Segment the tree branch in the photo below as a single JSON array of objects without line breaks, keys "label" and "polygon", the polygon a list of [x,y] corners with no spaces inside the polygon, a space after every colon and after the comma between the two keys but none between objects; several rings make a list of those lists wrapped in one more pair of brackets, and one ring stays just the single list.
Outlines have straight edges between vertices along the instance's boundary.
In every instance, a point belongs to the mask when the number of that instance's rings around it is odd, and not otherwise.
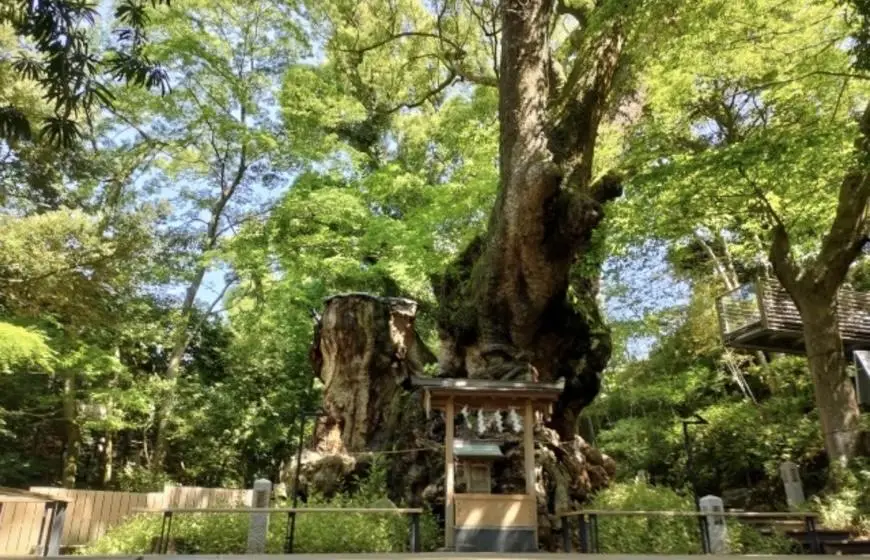
[{"label": "tree branch", "polygon": [[452,47],[458,52],[462,52],[463,50],[460,45],[440,34],[420,31],[408,31],[391,35],[382,40],[363,47],[349,48],[345,49],[341,48],[336,48],[341,52],[354,53],[363,55],[369,52],[380,48],[394,41],[410,37],[419,37],[428,39],[432,39],[449,44]]},{"label": "tree branch", "polygon": [[783,221],[770,202],[758,184],[751,178],[748,175],[743,167],[738,165],[738,172],[752,188],[755,194],[764,206],[766,211],[774,221],[777,227],[781,228],[786,232],[786,227]]},{"label": "tree branch", "polygon": [[769,260],[779,281],[790,295],[796,293],[797,288],[800,281],[800,268],[795,262],[791,253],[791,248],[789,236],[784,226],[779,224],[773,228],[773,236],[769,254]]},{"label": "tree branch", "polygon": [[429,91],[416,101],[399,103],[400,104],[382,111],[386,114],[390,114],[403,109],[413,109],[422,106],[428,101],[442,92],[454,82],[457,77],[456,73],[451,71],[445,79],[433,89]]},{"label": "tree branch", "polygon": [[833,291],[841,285],[852,263],[860,256],[863,246],[867,242],[870,225],[868,218],[868,204],[870,204],[870,174],[866,163],[870,160],[870,103],[862,115],[860,127],[861,135],[856,142],[856,156],[857,160],[840,185],[837,208],[834,220],[823,240],[819,254],[814,260],[808,272],[816,288]]}]

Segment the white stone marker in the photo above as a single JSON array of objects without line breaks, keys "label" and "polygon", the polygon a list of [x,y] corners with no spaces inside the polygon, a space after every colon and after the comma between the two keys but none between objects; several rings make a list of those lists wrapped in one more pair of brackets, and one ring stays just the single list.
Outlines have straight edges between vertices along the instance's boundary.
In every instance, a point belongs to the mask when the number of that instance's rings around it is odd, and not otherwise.
[{"label": "white stone marker", "polygon": [[797,507],[801,505],[805,502],[805,497],[803,489],[798,466],[794,462],[787,461],[780,464],[780,472],[783,482],[786,495],[787,503],[789,507]]},{"label": "white stone marker", "polygon": [[[250,519],[247,546],[247,553],[265,553],[268,532],[269,516],[267,512],[249,514]],[[270,507],[271,490],[272,486],[271,481],[264,479],[259,479],[254,482],[253,489],[252,508],[266,508]]]},{"label": "white stone marker", "polygon": [[728,554],[729,550],[727,530],[727,525],[723,516],[714,514],[724,512],[724,502],[720,497],[712,495],[703,496],[699,501],[700,509],[702,513],[706,513],[706,524],[707,536],[711,554]]}]

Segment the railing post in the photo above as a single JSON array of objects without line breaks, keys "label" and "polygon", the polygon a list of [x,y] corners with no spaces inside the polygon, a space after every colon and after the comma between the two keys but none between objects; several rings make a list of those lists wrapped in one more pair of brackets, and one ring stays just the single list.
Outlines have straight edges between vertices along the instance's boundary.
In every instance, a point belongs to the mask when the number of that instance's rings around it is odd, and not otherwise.
[{"label": "railing post", "polygon": [[566,515],[562,517],[562,528],[563,548],[563,552],[571,552],[572,542],[570,530],[571,530],[570,516]]},{"label": "railing post", "polygon": [[54,506],[54,502],[46,502],[43,511],[43,516],[37,540],[37,554],[43,556],[48,556],[48,543],[44,542],[45,536],[51,524],[50,518],[53,517]]},{"label": "railing post", "polygon": [[710,548],[710,543],[708,539],[708,531],[707,520],[706,516],[700,516],[698,517],[701,540],[702,549],[702,553],[706,555],[711,553]]},{"label": "railing post", "polygon": [[816,554],[821,554],[822,552],[818,534],[816,530],[815,518],[812,516],[807,516],[805,519],[805,523],[808,536],[810,540],[810,545],[811,553]]},{"label": "railing post", "polygon": [[412,512],[410,516],[410,552],[416,553],[421,551],[420,532],[420,513],[416,512]]},{"label": "railing post", "polygon": [[295,511],[288,511],[287,530],[285,539],[284,552],[288,554],[292,554],[293,552],[294,543],[295,515],[296,515]]},{"label": "railing post", "polygon": [[161,526],[160,531],[154,552],[159,555],[162,551],[163,542],[165,529],[167,514],[168,513],[164,511],[161,522]]},{"label": "railing post", "polygon": [[598,522],[598,518],[597,514],[591,514],[590,516],[592,535],[591,544],[592,552],[597,553],[600,551],[599,546],[599,537]]},{"label": "railing post", "polygon": [[164,555],[168,553],[171,531],[172,522],[173,514],[171,510],[166,510],[164,513],[164,520],[166,528],[165,537],[161,529],[161,541],[162,549],[158,552]]},{"label": "railing post", "polygon": [[585,512],[579,515],[579,527],[580,549],[580,553],[590,553],[589,530]]}]

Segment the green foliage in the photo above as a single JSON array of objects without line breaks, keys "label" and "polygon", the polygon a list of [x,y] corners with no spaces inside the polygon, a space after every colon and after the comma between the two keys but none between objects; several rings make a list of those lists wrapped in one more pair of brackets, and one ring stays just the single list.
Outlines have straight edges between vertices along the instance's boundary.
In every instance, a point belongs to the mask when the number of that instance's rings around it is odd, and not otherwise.
[{"label": "green foliage", "polygon": [[[315,553],[400,552],[407,549],[409,533],[409,518],[403,515],[383,514],[334,513],[324,514],[313,513],[297,515],[294,545],[294,552]],[[176,514],[173,522],[172,535],[176,551],[182,554],[204,553],[215,554],[244,553],[246,548],[249,515],[241,514]],[[142,514],[111,530],[84,550],[82,554],[140,554],[150,550],[154,539],[159,535],[160,521],[156,514]],[[367,478],[360,481],[354,495],[340,495],[329,500],[318,497],[309,500],[306,507],[372,507],[377,502],[382,507],[387,481],[384,469],[375,463]],[[276,553],[282,552],[287,529],[286,514],[270,515],[267,552]],[[426,513],[421,518],[421,541],[424,552],[434,550],[438,545],[442,534],[433,515]]]},{"label": "green foliage", "polygon": [[[599,522],[600,552],[619,554],[647,554],[653,551],[657,554],[695,554],[701,551],[700,531],[697,519],[693,517],[677,518],[601,516]],[[651,511],[694,511],[693,499],[666,487],[652,485],[640,478],[633,481],[618,483],[598,493],[589,504],[589,509]],[[763,536],[757,529],[730,519],[727,524],[729,546],[732,553],[743,554],[780,554],[794,552],[795,542],[782,536]]]},{"label": "green foliage", "polygon": [[[697,521],[692,518],[655,518],[603,516],[599,520],[599,544],[601,552],[626,554],[655,552],[659,554],[687,554],[696,553],[701,549]],[[651,485],[642,480],[616,484],[597,494],[589,505],[589,509],[628,510],[690,511],[694,508],[691,499],[681,495],[670,489]]]},{"label": "green foliage", "polygon": [[792,539],[778,532],[771,534],[762,534],[757,528],[739,521],[730,520],[726,523],[728,527],[728,540],[730,552],[734,554],[752,554],[756,555],[769,554],[795,554],[803,552],[799,544]]},{"label": "green foliage", "polygon": [[43,371],[51,371],[55,356],[47,341],[45,334],[33,328],[27,328],[0,321],[0,373],[10,373],[13,367],[33,368]]},{"label": "green foliage", "polygon": [[669,334],[662,336],[647,358],[620,364],[607,373],[600,398],[583,413],[599,426],[596,443],[617,461],[619,476],[625,480],[644,470],[655,483],[683,488],[690,483],[681,420],[699,413],[709,424],[689,427],[694,462],[692,471],[700,493],[725,496],[728,507],[785,507],[778,467],[786,459],[814,468],[805,474],[804,482],[809,492],[821,491],[825,484],[819,461],[823,453],[817,415],[813,409],[813,392],[805,361],[800,358],[779,358],[763,367],[724,351],[719,341],[712,292],[698,282],[689,305],[668,320],[676,323]]},{"label": "green foliage", "polygon": [[[21,41],[29,47],[16,54],[11,65],[21,78],[35,82],[43,93],[44,99],[54,105],[52,114],[41,119],[40,134],[55,146],[70,147],[83,138],[79,118],[92,116],[95,106],[112,107],[112,94],[100,78],[103,72],[133,84],[166,90],[168,86],[168,77],[163,69],[154,63],[142,52],[147,39],[145,28],[149,19],[146,3],[135,0],[120,0],[114,7],[114,16],[118,26],[116,40],[109,47],[109,53],[101,53],[94,43],[89,27],[94,26],[98,11],[91,2],[57,0],[50,2],[9,2],[0,7],[0,26],[12,28]],[[31,139],[34,135],[28,107],[0,104],[0,138],[12,141]],[[152,8],[169,0],[149,0]]]},{"label": "green foliage", "polygon": [[831,465],[827,480],[828,484],[827,491],[823,494],[812,498],[810,502],[811,509],[819,513],[821,524],[826,527],[856,531],[865,534],[870,530],[870,467],[866,458],[856,458],[846,468],[838,464]]}]

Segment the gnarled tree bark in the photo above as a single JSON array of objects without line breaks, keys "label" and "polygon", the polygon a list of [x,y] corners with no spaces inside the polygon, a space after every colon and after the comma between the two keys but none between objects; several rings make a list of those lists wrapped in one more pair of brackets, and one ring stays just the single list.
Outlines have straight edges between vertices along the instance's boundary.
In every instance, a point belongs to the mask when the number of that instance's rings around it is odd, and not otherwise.
[{"label": "gnarled tree bark", "polygon": [[[304,496],[314,491],[327,495],[351,489],[356,475],[364,474],[374,458],[380,456],[388,471],[388,495],[394,502],[414,505],[427,504],[438,516],[444,513],[444,459],[445,419],[436,412],[427,420],[420,393],[406,391],[408,376],[424,374],[425,365],[436,361],[414,332],[416,305],[409,300],[361,294],[347,294],[329,298],[317,324],[310,356],[314,370],[323,383],[323,406],[325,415],[318,419],[312,442],[307,442],[300,468],[300,493]],[[573,509],[592,492],[604,486],[615,475],[615,463],[579,438],[561,439],[553,429],[543,428],[535,432],[537,462],[541,469],[539,481],[539,539],[543,550],[555,550],[560,541],[555,511]],[[496,490],[505,493],[524,492],[523,449],[518,434],[498,433],[487,436],[501,441],[506,457],[494,464]],[[283,478],[293,481],[296,467],[291,464]]]},{"label": "gnarled tree bark", "polygon": [[562,85],[550,54],[549,30],[555,7],[551,0],[511,1],[502,4],[502,54],[500,70],[500,186],[487,233],[473,242],[447,272],[433,279],[440,305],[441,363],[444,375],[502,379],[522,377],[548,381],[563,378],[567,384],[552,424],[565,439],[575,436],[577,413],[597,395],[601,374],[610,354],[610,337],[598,310],[596,299],[600,269],[595,260],[592,233],[603,217],[603,204],[622,193],[617,177],[608,176],[592,183],[592,165],[597,132],[618,65],[623,40],[618,25],[597,41],[588,61]]}]

